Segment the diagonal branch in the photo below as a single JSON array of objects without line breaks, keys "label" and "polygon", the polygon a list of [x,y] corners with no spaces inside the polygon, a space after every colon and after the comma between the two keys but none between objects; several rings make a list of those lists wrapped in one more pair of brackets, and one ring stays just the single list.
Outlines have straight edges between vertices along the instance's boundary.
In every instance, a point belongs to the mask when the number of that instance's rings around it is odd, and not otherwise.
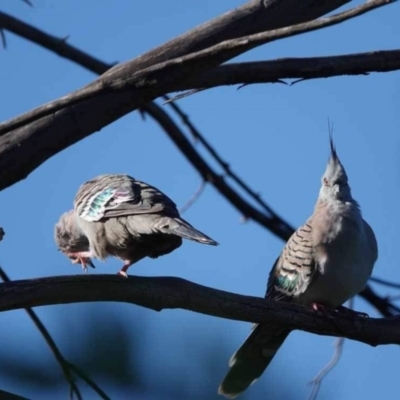
[{"label": "diagonal branch", "polygon": [[0,311],[10,310],[47,305],[97,301],[109,301],[130,303],[157,311],[168,309],[182,309],[226,319],[258,323],[264,323],[290,329],[298,329],[317,334],[344,337],[374,346],[388,344],[400,344],[400,318],[374,318],[337,316],[315,312],[312,308],[298,305],[231,293],[196,284],[180,278],[170,277],[143,277],[131,276],[127,279],[112,275],[64,276],[15,281],[0,284]]},{"label": "diagonal branch", "polygon": [[262,212],[252,205],[241,196],[225,181],[223,177],[213,170],[200,155],[199,153],[185,136],[178,126],[169,119],[164,109],[155,104],[153,112],[157,114],[157,121],[170,138],[182,153],[201,175],[204,180],[212,184],[220,193],[224,197],[238,210],[247,218],[250,218],[269,230],[279,237],[286,241],[290,237],[294,230],[289,224],[276,214],[269,208],[270,212]]},{"label": "diagonal branch", "polygon": [[248,195],[269,215],[277,217],[276,213],[272,209],[261,197],[260,194],[251,189],[248,184],[235,173],[231,170],[229,163],[225,161],[219,153],[215,150],[204,136],[200,132],[190,121],[187,115],[183,113],[183,111],[177,107],[177,105],[171,102],[169,104],[174,111],[181,117],[184,124],[188,126],[190,132],[194,139],[202,144],[214,159],[220,166],[224,171],[225,175],[232,179],[244,192]]},{"label": "diagonal branch", "polygon": [[181,90],[181,82],[191,76],[203,73],[237,56],[262,45],[278,40],[338,24],[396,0],[373,0],[335,15],[299,24],[228,40],[205,49],[154,64],[150,66],[132,69],[135,60],[119,64],[110,69],[94,82],[81,89],[50,103],[44,105],[32,111],[4,123],[0,124],[0,135],[4,135],[12,130],[17,129],[36,120],[85,101],[110,93],[129,90],[134,92],[136,96],[143,98],[146,102],[169,92]]},{"label": "diagonal branch", "polygon": [[0,11],[0,27],[13,33],[53,52],[82,66],[90,71],[100,75],[113,66],[111,64],[107,64],[96,58],[67,43],[66,39],[59,38],[49,34],[12,16]]}]

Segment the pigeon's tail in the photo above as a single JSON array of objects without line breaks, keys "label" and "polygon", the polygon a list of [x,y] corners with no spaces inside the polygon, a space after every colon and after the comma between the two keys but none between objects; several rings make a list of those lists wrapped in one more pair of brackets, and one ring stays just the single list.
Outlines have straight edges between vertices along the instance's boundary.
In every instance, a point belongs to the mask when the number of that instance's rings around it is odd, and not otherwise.
[{"label": "pigeon's tail", "polygon": [[171,218],[175,223],[170,224],[169,228],[169,232],[186,239],[192,240],[203,244],[214,245],[215,247],[218,243],[203,233],[196,229],[187,222],[181,218]]},{"label": "pigeon's tail", "polygon": [[256,325],[250,335],[238,350],[234,353],[229,362],[230,369],[218,389],[218,393],[228,398],[234,398],[238,396],[259,378],[268,366],[290,332],[290,331],[275,330],[273,328],[263,325]]}]

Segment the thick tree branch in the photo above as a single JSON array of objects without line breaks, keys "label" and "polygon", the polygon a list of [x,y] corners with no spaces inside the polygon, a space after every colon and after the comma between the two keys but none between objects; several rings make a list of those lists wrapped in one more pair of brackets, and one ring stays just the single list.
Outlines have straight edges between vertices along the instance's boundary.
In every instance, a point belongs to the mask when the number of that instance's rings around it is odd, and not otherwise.
[{"label": "thick tree branch", "polygon": [[[197,72],[200,65],[207,69],[263,42],[270,41],[274,32],[264,33],[251,39],[221,42],[220,41],[247,33],[278,26],[284,26],[288,23],[305,21],[330,11],[343,4],[343,1],[302,1],[277,0],[268,2],[253,1],[201,26],[130,62],[114,67],[98,80],[84,89],[64,98],[64,102],[58,102],[58,106],[65,106],[65,99],[70,100],[92,95],[96,93],[136,86],[136,90],[120,91],[105,94],[80,103],[5,134],[0,140],[0,190],[24,178],[32,171],[54,154],[73,144],[147,102],[165,93],[179,89],[179,83],[185,76],[192,75],[194,65]],[[41,114],[34,111],[3,125],[3,135],[14,123],[20,124]],[[311,29],[338,21],[338,17],[330,17],[327,23],[322,20],[300,28],[295,26],[291,33]],[[214,45],[221,43],[199,54],[184,55],[188,52]],[[385,3],[381,0],[368,4],[368,8]],[[48,107],[41,108],[42,114],[48,112]],[[25,160],[20,163],[12,163],[16,159]],[[348,18],[351,13],[347,12],[344,17]],[[284,36],[290,35],[286,29]],[[149,64],[153,66],[144,71]],[[175,61],[170,60],[175,57]]]},{"label": "thick tree branch", "polygon": [[400,344],[400,319],[395,317],[378,319],[360,317],[330,316],[316,312],[312,308],[231,293],[203,286],[176,277],[137,277],[131,276],[127,279],[112,275],[82,276],[65,276],[16,281],[0,284],[0,311],[10,310],[47,305],[99,301],[109,301],[131,303],[157,311],[168,309],[183,309],[221,318],[248,322],[265,323],[283,328],[298,329],[317,334],[344,337],[374,346],[388,344]]},{"label": "thick tree branch", "polygon": [[84,101],[110,93],[130,90],[132,96],[137,99],[136,109],[141,102],[151,100],[168,92],[181,90],[181,82],[194,75],[200,74],[256,47],[281,39],[312,31],[340,23],[387,4],[396,0],[374,0],[332,16],[287,27],[262,32],[234,39],[224,41],[208,48],[178,57],[157,63],[147,67],[142,66],[136,67],[137,59],[119,64],[109,70],[92,83],[60,99],[44,105],[32,111],[4,123],[0,124],[0,135],[4,135],[14,129],[19,128],[40,118],[76,105]]}]

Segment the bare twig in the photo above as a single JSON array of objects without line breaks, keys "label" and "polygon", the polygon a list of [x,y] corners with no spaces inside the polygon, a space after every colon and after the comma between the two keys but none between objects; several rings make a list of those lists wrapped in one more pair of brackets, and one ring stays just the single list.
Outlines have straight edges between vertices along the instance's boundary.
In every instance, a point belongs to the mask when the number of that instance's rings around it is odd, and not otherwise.
[{"label": "bare twig", "polygon": [[[30,308],[23,307],[41,334],[48,345],[61,368],[66,379],[70,386],[70,398],[73,399],[74,393],[78,399],[82,400],[82,396],[71,371],[75,371],[102,399],[107,400],[111,399],[99,388],[97,384],[75,366],[66,360],[48,331],[35,312]],[[0,278],[5,282],[11,282],[4,270],[0,266]]]},{"label": "bare twig", "polygon": [[111,400],[109,396],[89,377],[83,371],[73,364],[67,361],[69,368],[79,377],[84,381],[98,394],[101,399],[107,400]]},{"label": "bare twig", "polygon": [[197,87],[199,88],[192,89],[174,96],[173,97],[169,97],[166,100],[163,104],[163,105],[170,104],[175,104],[177,101],[190,96],[201,92],[207,89],[208,88],[202,87]]},{"label": "bare twig", "polygon": [[194,141],[195,142],[196,142],[199,135],[200,134],[198,130],[195,125],[191,122],[189,116],[176,104],[172,102],[170,104],[171,98],[167,95],[163,96],[163,97],[165,101],[166,100],[163,104],[169,104],[173,111],[180,117],[182,122],[188,129]]},{"label": "bare twig", "polygon": [[23,2],[31,7],[33,7],[33,3],[29,0],[22,0]]},{"label": "bare twig", "polygon": [[203,179],[195,192],[191,197],[179,210],[180,213],[182,214],[190,208],[199,198],[203,192],[206,186],[206,184],[207,182]]},{"label": "bare twig", "polygon": [[390,281],[375,277],[371,277],[370,280],[373,282],[386,286],[398,289],[400,289],[400,283],[395,283]]},{"label": "bare twig", "polygon": [[1,227],[0,228],[0,241],[2,241],[4,237],[5,233],[4,229]]},{"label": "bare twig", "polygon": [[0,36],[3,47],[5,50],[7,47],[6,37],[4,31],[4,30],[0,25]]},{"label": "bare twig", "polygon": [[[308,398],[308,400],[316,400],[319,391],[323,380],[328,373],[337,365],[339,361],[343,351],[343,347],[345,339],[344,337],[339,337],[334,342],[334,353],[331,359],[328,363],[312,380],[309,384],[312,384],[312,389]],[[353,310],[354,302],[354,298],[351,298],[348,302],[348,308]]]}]

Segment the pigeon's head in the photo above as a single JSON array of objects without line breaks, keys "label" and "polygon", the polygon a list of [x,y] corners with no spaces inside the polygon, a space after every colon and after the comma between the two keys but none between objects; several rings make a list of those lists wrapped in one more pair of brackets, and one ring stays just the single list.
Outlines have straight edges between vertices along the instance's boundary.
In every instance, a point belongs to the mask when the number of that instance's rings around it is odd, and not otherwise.
[{"label": "pigeon's head", "polygon": [[335,201],[352,201],[351,189],[348,183],[348,178],[345,169],[341,163],[336,151],[335,144],[334,146],[331,131],[329,135],[330,147],[330,155],[325,172],[324,173],[321,180],[322,185],[320,191],[320,199]]},{"label": "pigeon's head", "polygon": [[75,252],[87,251],[89,248],[89,242],[87,238],[80,228],[79,224],[77,223],[75,211],[71,210],[63,214],[62,214],[59,220],[55,225],[54,232],[54,238],[58,248],[62,252],[67,255],[68,253]]},{"label": "pigeon's head", "polygon": [[86,264],[94,268],[95,268],[91,260],[87,255],[90,250],[90,245],[88,239],[81,229],[78,223],[76,214],[74,210],[71,210],[61,215],[59,221],[55,224],[54,233],[54,238],[59,251],[69,258],[74,265],[80,263],[85,271],[87,270]]}]

